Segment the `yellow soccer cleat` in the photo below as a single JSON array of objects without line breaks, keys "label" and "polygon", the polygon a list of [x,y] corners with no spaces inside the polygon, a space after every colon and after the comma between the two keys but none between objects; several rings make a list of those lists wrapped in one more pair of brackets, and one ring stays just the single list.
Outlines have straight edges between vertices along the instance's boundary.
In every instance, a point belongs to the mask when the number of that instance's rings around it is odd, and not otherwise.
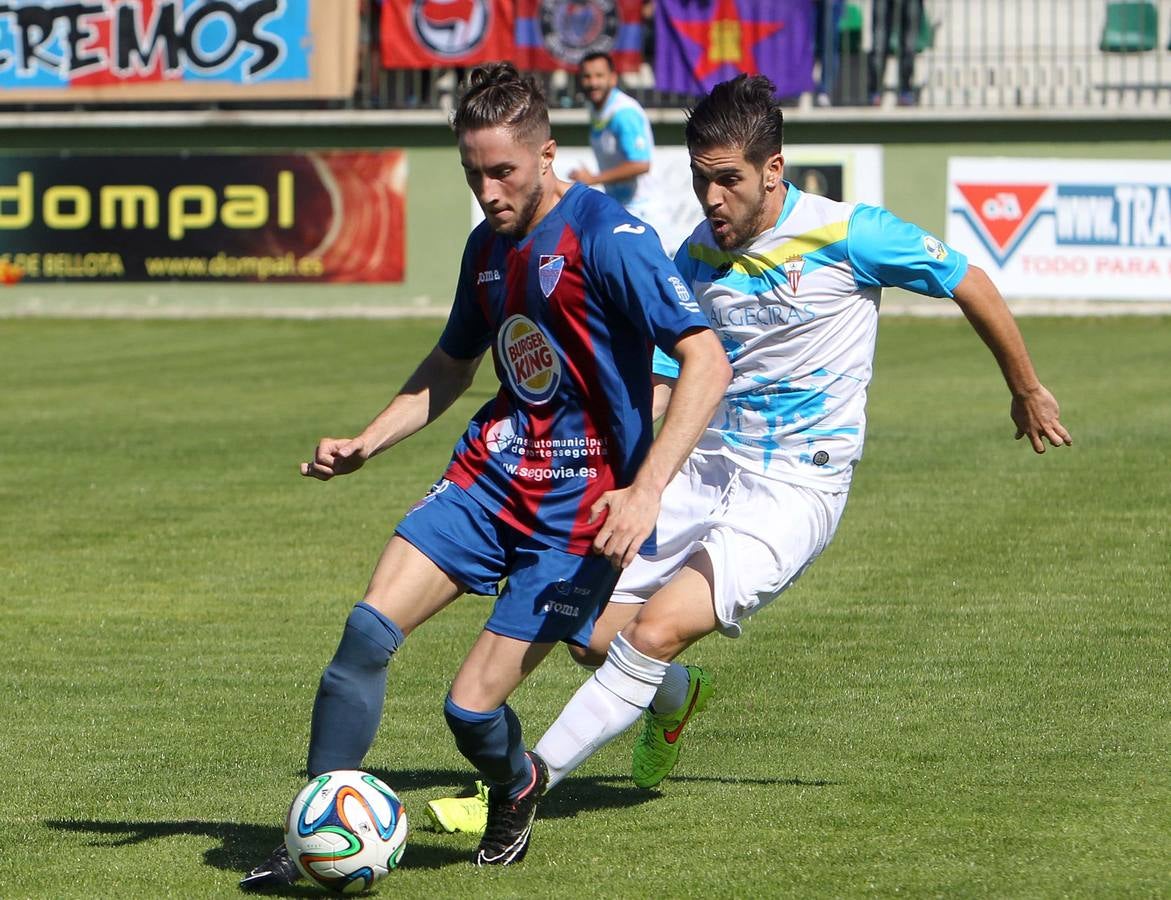
[{"label": "yellow soccer cleat", "polygon": [[476,780],[476,792],[473,796],[445,798],[428,801],[426,808],[428,817],[435,830],[450,833],[484,834],[488,813],[487,786],[482,781]]}]

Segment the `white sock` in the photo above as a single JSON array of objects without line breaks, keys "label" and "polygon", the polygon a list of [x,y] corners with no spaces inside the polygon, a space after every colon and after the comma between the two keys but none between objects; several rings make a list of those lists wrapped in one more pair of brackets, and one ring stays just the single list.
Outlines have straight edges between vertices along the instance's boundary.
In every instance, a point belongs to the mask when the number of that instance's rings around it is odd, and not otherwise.
[{"label": "white sock", "polygon": [[690,682],[689,674],[685,666],[675,662],[670,663],[664,678],[655,695],[650,705],[651,711],[658,715],[663,715],[675,712],[682,708],[686,700]]},{"label": "white sock", "polygon": [[596,751],[637,721],[654,696],[670,665],[638,652],[620,633],[611,644],[606,661],[576,693],[533,749],[548,765],[550,789],[555,786]]}]

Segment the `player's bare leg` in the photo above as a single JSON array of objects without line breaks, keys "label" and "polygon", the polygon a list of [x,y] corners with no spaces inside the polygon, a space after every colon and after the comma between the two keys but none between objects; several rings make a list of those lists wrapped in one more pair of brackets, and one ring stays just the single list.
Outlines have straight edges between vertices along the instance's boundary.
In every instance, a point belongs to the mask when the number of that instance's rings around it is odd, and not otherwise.
[{"label": "player's bare leg", "polygon": [[604,663],[608,649],[614,638],[637,614],[643,604],[611,601],[606,606],[595,623],[588,647],[582,647],[575,645],[568,645],[568,652],[578,664],[591,669],[596,669]]}]

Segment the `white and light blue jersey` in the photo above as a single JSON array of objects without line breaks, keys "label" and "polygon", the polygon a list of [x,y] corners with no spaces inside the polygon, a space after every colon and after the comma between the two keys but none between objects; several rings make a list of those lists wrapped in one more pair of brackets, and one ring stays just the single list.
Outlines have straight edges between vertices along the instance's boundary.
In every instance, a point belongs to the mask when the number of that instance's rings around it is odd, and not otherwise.
[{"label": "white and light blue jersey", "polygon": [[[845,490],[864,448],[866,392],[872,374],[881,287],[896,286],[934,297],[949,297],[968,269],[967,258],[926,232],[879,207],[837,202],[802,192],[786,182],[787,196],[776,225],[743,248],[731,251],[720,250],[705,220],[678,251],[675,261],[727,351],[734,375],[721,405],[696,449],[700,453],[722,453],[750,470],[780,480],[825,490]],[[679,367],[661,352],[655,358],[655,372],[675,378]]]},{"label": "white and light blue jersey", "polygon": [[[599,170],[603,171],[627,161],[651,162],[653,150],[653,137],[650,124],[644,108],[633,98],[614,87],[600,110],[591,107],[590,143],[596,157]],[[607,194],[629,209],[645,201],[645,176],[623,181],[602,185]]]}]

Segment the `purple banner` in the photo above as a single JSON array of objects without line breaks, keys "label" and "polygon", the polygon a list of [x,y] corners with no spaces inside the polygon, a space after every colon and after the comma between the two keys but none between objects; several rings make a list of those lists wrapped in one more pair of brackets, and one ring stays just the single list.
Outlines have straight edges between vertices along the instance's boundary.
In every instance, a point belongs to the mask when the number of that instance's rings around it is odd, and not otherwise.
[{"label": "purple banner", "polygon": [[813,0],[658,0],[655,7],[656,50],[655,55],[655,77],[658,90],[696,95],[708,92],[714,85],[742,73],[767,75],[777,85],[777,97],[792,97],[813,89]]}]

